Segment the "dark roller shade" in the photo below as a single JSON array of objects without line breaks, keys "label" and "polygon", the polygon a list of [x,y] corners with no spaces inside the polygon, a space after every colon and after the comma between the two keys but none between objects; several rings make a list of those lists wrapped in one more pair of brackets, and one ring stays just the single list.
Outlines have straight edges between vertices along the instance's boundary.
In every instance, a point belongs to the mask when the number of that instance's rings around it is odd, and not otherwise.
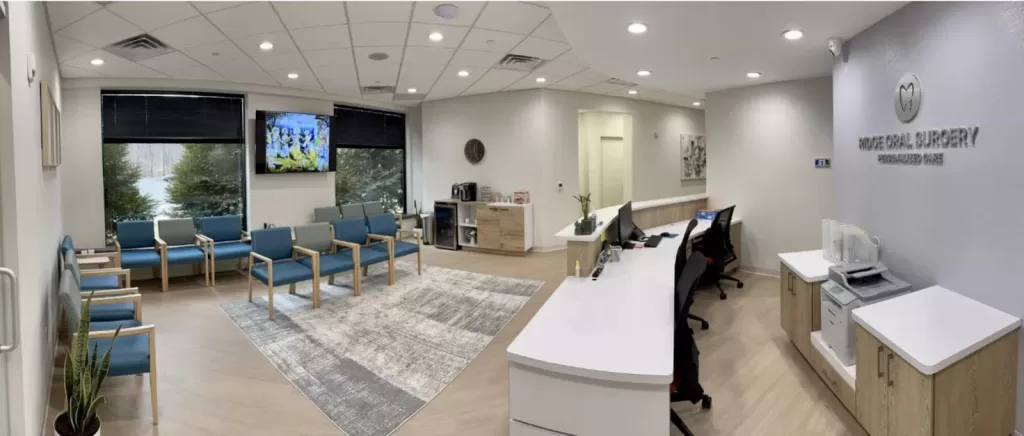
[{"label": "dark roller shade", "polygon": [[244,100],[241,95],[128,92],[102,92],[102,133],[104,142],[111,143],[244,143]]},{"label": "dark roller shade", "polygon": [[406,144],[405,115],[400,113],[395,113],[343,106],[335,106],[335,118],[336,126],[331,135],[335,145],[341,147],[384,148],[404,148]]}]

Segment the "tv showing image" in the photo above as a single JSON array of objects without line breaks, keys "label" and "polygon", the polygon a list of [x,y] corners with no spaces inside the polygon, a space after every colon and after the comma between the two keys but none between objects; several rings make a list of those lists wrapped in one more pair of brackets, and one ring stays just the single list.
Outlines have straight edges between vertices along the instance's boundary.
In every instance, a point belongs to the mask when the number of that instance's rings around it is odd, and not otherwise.
[{"label": "tv showing image", "polygon": [[335,172],[336,160],[330,138],[332,117],[328,115],[286,112],[258,111],[256,115],[256,172],[260,174],[306,172]]}]

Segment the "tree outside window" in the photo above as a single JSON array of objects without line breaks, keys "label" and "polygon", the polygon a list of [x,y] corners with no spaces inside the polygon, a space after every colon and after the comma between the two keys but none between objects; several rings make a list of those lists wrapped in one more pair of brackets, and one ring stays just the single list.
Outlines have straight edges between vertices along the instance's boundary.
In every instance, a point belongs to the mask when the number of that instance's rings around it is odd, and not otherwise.
[{"label": "tree outside window", "polygon": [[339,205],[372,201],[380,201],[385,211],[402,214],[405,212],[405,158],[403,149],[395,148],[351,148],[337,147],[336,198]]}]

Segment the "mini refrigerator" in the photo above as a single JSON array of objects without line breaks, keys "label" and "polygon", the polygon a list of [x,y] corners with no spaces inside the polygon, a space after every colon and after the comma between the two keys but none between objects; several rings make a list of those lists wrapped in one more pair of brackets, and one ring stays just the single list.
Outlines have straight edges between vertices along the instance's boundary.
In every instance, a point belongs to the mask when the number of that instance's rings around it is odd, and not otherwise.
[{"label": "mini refrigerator", "polygon": [[458,249],[458,228],[457,205],[456,203],[437,201],[434,206],[434,242],[437,248],[456,250]]}]

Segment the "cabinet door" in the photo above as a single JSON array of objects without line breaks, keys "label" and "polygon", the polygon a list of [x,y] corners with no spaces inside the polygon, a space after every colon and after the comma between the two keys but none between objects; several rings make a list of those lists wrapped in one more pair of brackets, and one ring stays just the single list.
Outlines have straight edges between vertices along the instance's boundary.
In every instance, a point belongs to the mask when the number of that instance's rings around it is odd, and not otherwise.
[{"label": "cabinet door", "polygon": [[502,208],[498,210],[500,225],[500,229],[501,249],[505,251],[512,251],[521,252],[525,250],[524,226],[524,208],[514,207]]},{"label": "cabinet door", "polygon": [[795,300],[792,287],[794,276],[783,263],[780,267],[780,319],[782,327],[791,341],[794,339],[793,330],[794,305]]},{"label": "cabinet door", "polygon": [[792,332],[794,336],[793,341],[797,348],[803,356],[808,356],[811,351],[810,334],[812,330],[813,322],[813,315],[815,310],[820,311],[820,305],[816,308],[812,306],[812,286],[804,281],[799,277],[792,273],[793,291],[795,301],[793,305],[794,310]]},{"label": "cabinet door", "polygon": [[886,369],[889,400],[887,413],[888,423],[888,434],[895,436],[933,436],[933,407],[933,378],[923,374],[896,354],[890,350],[886,349]]},{"label": "cabinet door", "polygon": [[889,350],[880,343],[876,338],[861,327],[856,325],[856,372],[855,391],[856,403],[855,414],[859,422],[871,436],[886,436],[888,428],[888,418],[887,411],[888,395],[887,378],[885,372],[886,360]]},{"label": "cabinet door", "polygon": [[500,249],[501,245],[500,232],[500,219],[497,209],[488,207],[484,205],[478,205],[477,210],[477,244],[479,248],[494,249]]}]

